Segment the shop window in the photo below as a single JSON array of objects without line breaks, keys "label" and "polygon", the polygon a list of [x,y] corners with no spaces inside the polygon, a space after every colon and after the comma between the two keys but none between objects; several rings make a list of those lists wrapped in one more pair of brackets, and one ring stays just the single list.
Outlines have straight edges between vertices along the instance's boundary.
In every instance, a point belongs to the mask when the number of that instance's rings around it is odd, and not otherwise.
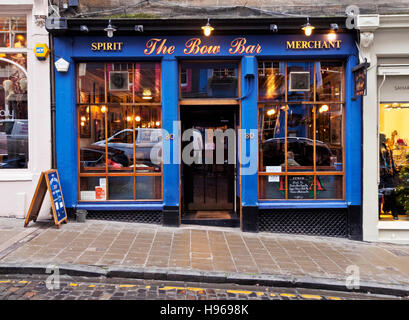
[{"label": "shop window", "polygon": [[379,140],[379,173],[380,177],[379,190],[379,216],[381,220],[409,220],[409,129],[408,125],[409,117],[409,103],[404,102],[395,103],[381,104],[380,107]]},{"label": "shop window", "polygon": [[238,97],[238,68],[236,63],[223,62],[223,63],[216,62],[212,63],[182,63],[181,66],[180,76],[181,98],[234,98]]},{"label": "shop window", "polygon": [[[342,62],[328,62],[324,61],[300,62],[260,61],[258,65],[259,98],[259,198],[273,200],[289,200],[344,199],[343,132],[343,67]],[[322,91],[323,83],[330,83],[330,89]],[[274,81],[267,77],[273,75]],[[321,74],[324,67],[324,75]],[[321,80],[317,82],[319,76]]]},{"label": "shop window", "polygon": [[273,99],[276,101],[284,101],[285,97],[285,67],[284,62],[272,61],[263,61],[258,63],[258,78],[259,100],[264,100]]},{"label": "shop window", "polygon": [[[78,87],[79,166],[80,180],[80,200],[130,200],[161,199],[162,168],[161,147],[162,128],[160,96],[160,63],[81,63],[77,64]],[[98,197],[96,193],[103,189],[104,197]]]},{"label": "shop window", "polygon": [[26,48],[27,44],[27,34],[26,36],[27,31],[26,18],[24,17],[10,17],[0,16],[0,48]]},{"label": "shop window", "polygon": [[[29,159],[28,150],[28,116],[27,93],[27,52],[11,52],[10,49],[3,53],[0,48],[0,169],[27,168]],[[0,47],[21,48],[24,46],[17,46],[16,42],[10,38],[10,19],[0,17]],[[25,35],[25,30],[22,26],[13,24],[13,30],[20,31]],[[13,45],[9,44],[11,40]]]}]

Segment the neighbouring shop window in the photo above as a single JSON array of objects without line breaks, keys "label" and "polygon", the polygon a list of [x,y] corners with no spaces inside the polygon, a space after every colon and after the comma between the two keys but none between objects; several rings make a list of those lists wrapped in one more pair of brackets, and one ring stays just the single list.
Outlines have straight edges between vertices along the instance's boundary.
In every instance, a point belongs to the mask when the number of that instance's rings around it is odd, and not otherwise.
[{"label": "neighbouring shop window", "polygon": [[77,63],[78,95],[79,173],[80,177],[79,196],[80,200],[96,201],[107,200],[131,200],[162,199],[162,148],[161,144],[162,130],[161,99],[161,76],[160,63],[154,62],[129,63],[125,62],[111,63]]},{"label": "neighbouring shop window", "polygon": [[208,62],[204,63],[181,63],[180,76],[181,98],[234,98],[238,97],[238,68],[236,63],[222,62]]},{"label": "neighbouring shop window", "polygon": [[380,176],[379,191],[379,216],[381,220],[409,220],[409,129],[408,125],[409,117],[409,103],[400,102],[398,103],[384,103],[380,104],[379,143],[379,172]]},{"label": "neighbouring shop window", "polygon": [[27,94],[27,61],[26,40],[26,21],[24,17],[5,17],[0,16],[0,169],[4,169],[27,168],[29,159],[28,152],[28,117]]},{"label": "neighbouring shop window", "polygon": [[259,155],[259,198],[289,200],[344,199],[344,170],[343,113],[344,108],[343,93],[344,69],[342,61],[260,61],[258,65]]},{"label": "neighbouring shop window", "polygon": [[26,36],[27,31],[26,18],[21,16],[13,17],[0,16],[0,48],[26,48],[27,44],[27,34]]}]

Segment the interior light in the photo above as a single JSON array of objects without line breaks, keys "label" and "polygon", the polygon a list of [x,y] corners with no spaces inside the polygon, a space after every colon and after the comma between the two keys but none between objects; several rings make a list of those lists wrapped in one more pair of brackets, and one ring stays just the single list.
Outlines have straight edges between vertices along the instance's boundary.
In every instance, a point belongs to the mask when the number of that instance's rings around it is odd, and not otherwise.
[{"label": "interior light", "polygon": [[102,106],[101,108],[101,112],[104,113],[106,112],[106,106]]},{"label": "interior light", "polygon": [[160,121],[156,121],[156,123],[155,123],[158,128],[160,125]]},{"label": "interior light", "polygon": [[89,107],[86,108],[86,113],[89,113]]},{"label": "interior light", "polygon": [[267,115],[270,116],[274,115],[276,112],[277,111],[273,108],[274,109],[271,109],[267,111]]},{"label": "interior light", "polygon": [[212,31],[215,29],[211,26],[209,20],[210,20],[209,18],[206,25],[201,27],[205,36],[210,36]]},{"label": "interior light", "polygon": [[148,100],[152,99],[151,92],[151,90],[149,89],[143,89],[142,98],[143,99]]},{"label": "interior light", "polygon": [[307,17],[307,23],[302,26],[302,30],[303,30],[306,36],[310,36],[312,33],[312,31],[316,28],[310,24],[309,21],[309,17]]},{"label": "interior light", "polygon": [[116,31],[116,28],[111,25],[111,19],[109,19],[109,22],[107,28],[106,28],[103,30],[107,32],[107,36],[110,38],[114,37],[113,36],[113,32]]},{"label": "interior light", "polygon": [[319,109],[319,113],[327,112],[329,109],[328,105],[324,104],[326,105],[322,105]]},{"label": "interior light", "polygon": [[141,117],[140,116],[136,116],[135,119],[136,122],[140,122],[141,121]]},{"label": "interior light", "polygon": [[129,116],[126,117],[127,122],[133,121],[131,120],[133,119]]},{"label": "interior light", "polygon": [[83,122],[81,122],[81,126],[84,127],[85,125],[85,123]]},{"label": "interior light", "polygon": [[85,122],[86,121],[86,117],[84,116],[82,116],[81,119],[81,121]]}]

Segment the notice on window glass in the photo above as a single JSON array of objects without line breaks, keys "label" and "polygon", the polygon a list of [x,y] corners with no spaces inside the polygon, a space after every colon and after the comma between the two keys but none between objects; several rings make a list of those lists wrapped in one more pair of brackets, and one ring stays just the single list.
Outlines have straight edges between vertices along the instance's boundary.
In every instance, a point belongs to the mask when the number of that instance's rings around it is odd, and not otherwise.
[{"label": "notice on window glass", "polygon": [[106,200],[106,178],[101,178],[99,179],[100,185],[95,187],[95,196],[96,200]]},{"label": "notice on window glass", "polygon": [[[266,166],[266,172],[273,173],[278,173],[282,172],[282,170],[281,166]],[[268,176],[268,182],[279,182],[280,180],[280,176],[276,175],[272,175],[274,176]]]}]

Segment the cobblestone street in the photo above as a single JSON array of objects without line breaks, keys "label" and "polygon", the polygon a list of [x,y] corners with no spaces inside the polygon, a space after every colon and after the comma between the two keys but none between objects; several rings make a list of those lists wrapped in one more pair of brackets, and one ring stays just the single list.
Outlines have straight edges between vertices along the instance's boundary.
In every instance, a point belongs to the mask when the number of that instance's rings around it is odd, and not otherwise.
[{"label": "cobblestone street", "polygon": [[[62,277],[59,289],[47,290],[47,276],[11,276],[3,275],[0,279],[0,300],[139,300],[143,299],[154,300],[330,300],[403,299],[398,297],[364,294],[333,292],[329,291],[251,286],[241,286],[230,284],[216,284],[169,282],[122,279],[88,279],[84,277]],[[51,281],[50,285],[57,285]]]}]

